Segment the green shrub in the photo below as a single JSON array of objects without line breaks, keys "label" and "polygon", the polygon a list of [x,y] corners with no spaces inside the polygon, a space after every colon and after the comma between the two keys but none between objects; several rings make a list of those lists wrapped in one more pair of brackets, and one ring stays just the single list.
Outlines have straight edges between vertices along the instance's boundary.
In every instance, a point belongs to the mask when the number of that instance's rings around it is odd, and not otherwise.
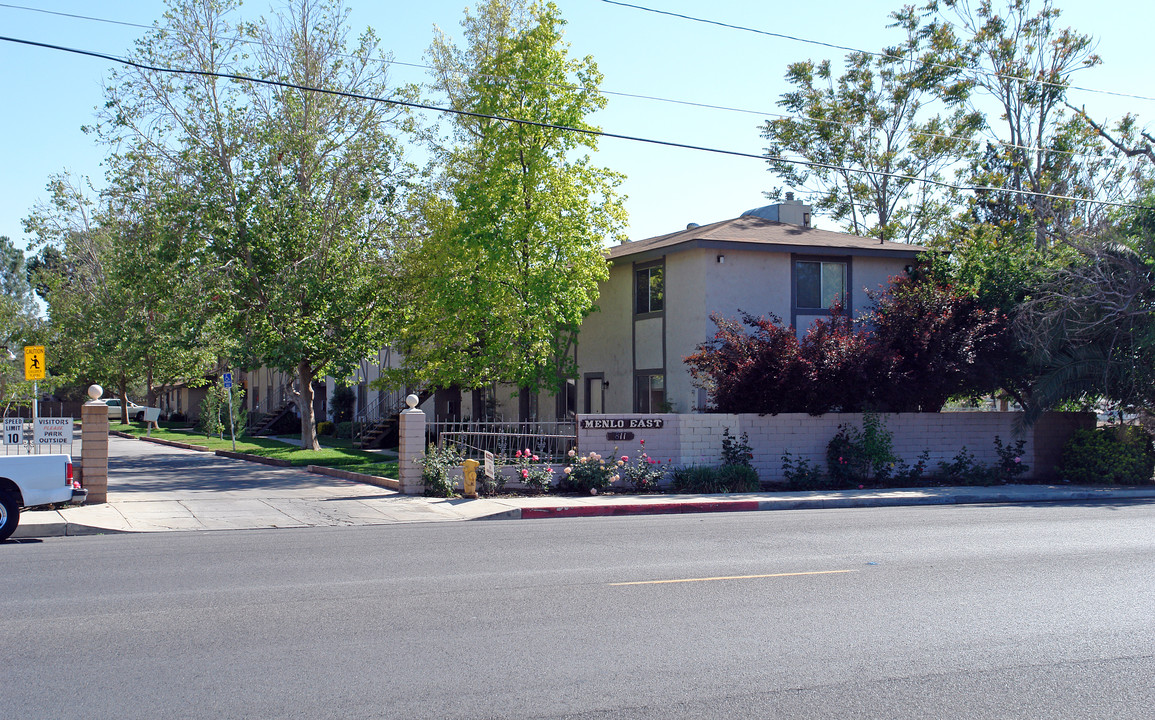
[{"label": "green shrub", "polygon": [[913,465],[909,465],[904,461],[897,462],[891,474],[892,485],[900,486],[916,486],[922,483],[929,464],[929,450],[924,450]]},{"label": "green shrub", "polygon": [[1064,448],[1058,473],[1065,482],[1084,484],[1147,484],[1152,482],[1152,474],[1155,469],[1155,451],[1150,434],[1139,426],[1114,426],[1074,432]]},{"label": "green shrub", "polygon": [[423,456],[414,460],[422,466],[422,478],[424,485],[424,495],[431,497],[443,497],[450,498],[456,496],[455,483],[451,472],[462,465],[464,459],[455,447],[438,448],[430,445]]},{"label": "green shrub", "polygon": [[820,467],[811,461],[800,457],[796,459],[787,451],[782,454],[782,468],[785,481],[784,489],[803,491],[837,489],[845,487],[845,483],[823,474]]},{"label": "green shrub", "polygon": [[951,461],[941,461],[938,466],[941,479],[948,484],[957,485],[984,485],[991,484],[993,480],[993,474],[991,470],[978,463],[973,453],[969,453],[965,445]]},{"label": "green shrub", "polygon": [[335,437],[345,439],[352,439],[353,423],[350,421],[344,421],[336,424],[336,432]]},{"label": "green shrub", "polygon": [[740,437],[730,435],[729,428],[724,428],[722,446],[722,466],[750,466],[753,455],[752,448],[748,441],[748,434],[744,431]]},{"label": "green shrub", "polygon": [[639,451],[632,456],[622,455],[615,464],[618,466],[618,474],[633,491],[640,493],[657,492],[668,471],[667,465],[649,455],[645,448],[645,441],[641,439]]},{"label": "green shrub", "polygon": [[873,481],[886,481],[896,460],[893,450],[892,435],[886,428],[883,419],[876,413],[864,413],[862,430],[844,424],[840,425],[838,431],[827,445],[827,470],[832,479],[843,484],[857,484]]},{"label": "green shrub", "polygon": [[719,468],[719,482],[722,488],[718,492],[736,493],[751,492],[757,492],[761,490],[761,486],[758,474],[750,465],[727,464]]},{"label": "green shrub", "polygon": [[319,421],[316,426],[316,431],[318,435],[327,436],[331,436],[334,434],[336,427],[334,423],[327,421]]},{"label": "green shrub", "polygon": [[1006,483],[1029,470],[1029,466],[1022,461],[1024,452],[1025,440],[1019,440],[1011,444],[1004,445],[1000,437],[996,436],[994,442],[999,461],[997,465],[991,471],[992,479],[998,482]]},{"label": "green shrub", "polygon": [[757,473],[750,466],[730,465],[718,467],[699,465],[691,465],[673,469],[673,490],[678,493],[701,494],[731,493],[738,492],[756,492],[761,488]]},{"label": "green shrub", "polygon": [[672,487],[675,493],[689,493],[698,494],[715,492],[718,482],[719,469],[711,466],[699,465],[690,465],[672,469],[673,478]]},{"label": "green shrub", "polygon": [[543,467],[539,457],[527,448],[515,452],[515,459],[514,466],[517,479],[528,487],[543,493],[549,492],[555,479],[553,466]]},{"label": "green shrub", "polygon": [[606,489],[620,477],[616,474],[617,467],[612,459],[608,464],[604,457],[596,453],[592,453],[578,457],[571,449],[568,462],[558,483],[559,490],[570,492],[595,492]]},{"label": "green shrub", "polygon": [[352,387],[338,384],[335,387],[329,403],[330,415],[339,423],[352,420],[353,416],[353,411],[356,399],[356,394]]}]

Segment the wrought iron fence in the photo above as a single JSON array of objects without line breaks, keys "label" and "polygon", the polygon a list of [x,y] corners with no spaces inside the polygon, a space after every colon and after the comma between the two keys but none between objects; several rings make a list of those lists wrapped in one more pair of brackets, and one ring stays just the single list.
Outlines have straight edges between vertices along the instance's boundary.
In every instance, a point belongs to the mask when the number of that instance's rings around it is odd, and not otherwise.
[{"label": "wrought iron fence", "polygon": [[437,447],[456,446],[465,457],[480,459],[486,450],[498,456],[512,457],[517,450],[529,450],[540,458],[541,462],[562,462],[569,451],[576,447],[576,424],[572,421],[551,421],[519,422],[462,420],[427,423],[427,432],[431,441],[436,443]]}]

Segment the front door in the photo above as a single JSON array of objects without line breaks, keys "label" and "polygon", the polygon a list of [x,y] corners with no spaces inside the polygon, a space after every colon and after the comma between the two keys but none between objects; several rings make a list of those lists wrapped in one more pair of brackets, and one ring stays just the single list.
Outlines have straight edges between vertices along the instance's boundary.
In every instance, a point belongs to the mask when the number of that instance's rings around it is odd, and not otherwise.
[{"label": "front door", "polygon": [[586,374],[585,381],[585,391],[584,412],[588,414],[604,414],[604,377],[602,373]]}]

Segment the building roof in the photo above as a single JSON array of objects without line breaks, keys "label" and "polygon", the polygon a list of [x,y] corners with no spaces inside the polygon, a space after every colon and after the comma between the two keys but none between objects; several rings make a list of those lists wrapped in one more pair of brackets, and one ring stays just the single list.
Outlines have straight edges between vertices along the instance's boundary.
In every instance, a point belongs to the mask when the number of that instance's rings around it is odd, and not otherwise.
[{"label": "building roof", "polygon": [[905,243],[881,242],[877,239],[805,227],[793,224],[773,221],[754,216],[743,216],[736,218],[691,228],[677,232],[614,246],[608,249],[608,258],[612,260],[643,253],[676,251],[697,247],[764,248],[768,250],[792,252],[818,251],[827,254],[837,250],[846,255],[880,255],[913,257],[928,248]]}]

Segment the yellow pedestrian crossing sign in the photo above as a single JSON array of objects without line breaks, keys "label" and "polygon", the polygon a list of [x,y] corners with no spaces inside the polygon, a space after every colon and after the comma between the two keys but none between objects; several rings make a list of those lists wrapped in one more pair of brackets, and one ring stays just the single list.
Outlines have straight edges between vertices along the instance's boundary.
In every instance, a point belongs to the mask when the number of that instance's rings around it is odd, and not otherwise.
[{"label": "yellow pedestrian crossing sign", "polygon": [[45,379],[45,350],[44,346],[25,346],[24,350],[25,380],[38,380]]}]

